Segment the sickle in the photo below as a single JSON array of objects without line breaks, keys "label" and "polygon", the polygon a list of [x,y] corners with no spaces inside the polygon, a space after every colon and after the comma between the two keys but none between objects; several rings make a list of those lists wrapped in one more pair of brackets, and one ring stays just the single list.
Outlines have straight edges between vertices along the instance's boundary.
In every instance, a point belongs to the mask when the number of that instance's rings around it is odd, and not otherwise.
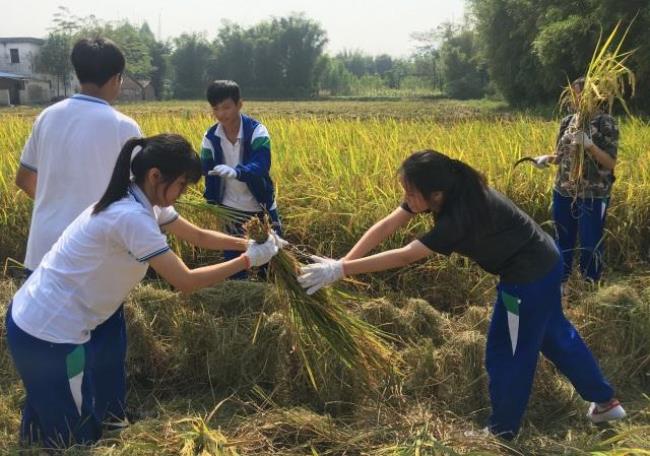
[{"label": "sickle", "polygon": [[536,163],[536,161],[531,157],[523,157],[514,163],[513,168],[515,168],[519,165],[526,162]]}]

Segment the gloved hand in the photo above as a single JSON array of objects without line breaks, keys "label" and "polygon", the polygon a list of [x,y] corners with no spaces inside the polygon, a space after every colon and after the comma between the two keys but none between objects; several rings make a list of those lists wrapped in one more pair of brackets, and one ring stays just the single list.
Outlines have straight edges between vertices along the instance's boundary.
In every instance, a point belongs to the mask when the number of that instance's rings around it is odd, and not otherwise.
[{"label": "gloved hand", "polygon": [[216,166],[208,172],[208,175],[214,176],[215,175],[227,178],[237,178],[237,171],[233,168],[227,165],[221,164]]},{"label": "gloved hand", "polygon": [[244,254],[248,259],[249,268],[263,265],[269,262],[273,256],[274,256],[278,253],[279,249],[274,238],[270,235],[262,245],[253,240],[248,240],[248,247]]},{"label": "gloved hand", "polygon": [[343,260],[336,260],[329,258],[315,256],[311,256],[312,259],[315,263],[301,267],[300,270],[301,275],[298,277],[298,281],[303,288],[307,289],[307,294],[311,295],[323,287],[342,279],[344,277]]},{"label": "gloved hand", "polygon": [[533,166],[539,169],[541,169],[549,167],[554,156],[552,155],[542,155],[533,158]]},{"label": "gloved hand", "polygon": [[274,232],[270,234],[272,238],[273,237],[275,244],[278,248],[278,249],[282,249],[288,245],[289,245],[289,242],[284,239]]},{"label": "gloved hand", "polygon": [[579,130],[573,134],[572,140],[572,144],[582,145],[584,149],[590,149],[594,144],[590,137],[583,131]]}]

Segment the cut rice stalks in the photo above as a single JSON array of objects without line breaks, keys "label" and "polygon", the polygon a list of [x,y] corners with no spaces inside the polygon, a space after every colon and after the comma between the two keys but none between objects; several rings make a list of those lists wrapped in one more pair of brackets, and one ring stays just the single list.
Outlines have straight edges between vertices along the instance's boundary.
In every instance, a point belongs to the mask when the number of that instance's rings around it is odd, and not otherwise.
[{"label": "cut rice stalks", "polygon": [[[300,263],[290,251],[283,249],[271,260],[269,270],[269,281],[273,282],[281,298],[279,302],[286,306],[282,311],[287,315],[295,348],[302,360],[306,372],[313,387],[319,389],[317,378],[323,377],[328,367],[324,365],[325,353],[332,352],[352,374],[356,376],[366,385],[372,387],[377,386],[380,380],[392,379],[399,374],[396,367],[397,355],[386,342],[387,334],[349,312],[326,291],[322,289],[309,296],[300,285],[297,280]],[[267,216],[263,222],[254,217],[245,226],[249,238],[261,243],[265,241],[272,229]]]},{"label": "cut rice stalks", "polygon": [[[586,72],[584,86],[579,96],[574,91],[570,81],[560,96],[558,105],[561,111],[568,109],[575,111],[574,122],[569,126],[570,132],[584,131],[591,138],[590,121],[606,107],[611,115],[614,103],[618,101],[628,115],[631,115],[624,98],[626,94],[626,88],[630,87],[630,96],[634,96],[635,84],[635,76],[631,69],[626,66],[627,61],[634,51],[622,51],[623,44],[634,19],[618,39],[621,21],[618,22],[610,34],[603,43],[601,34]],[[582,187],[586,160],[592,159],[590,155],[585,153],[584,144],[577,144],[572,152],[573,156],[570,174],[570,180],[577,197]]]}]

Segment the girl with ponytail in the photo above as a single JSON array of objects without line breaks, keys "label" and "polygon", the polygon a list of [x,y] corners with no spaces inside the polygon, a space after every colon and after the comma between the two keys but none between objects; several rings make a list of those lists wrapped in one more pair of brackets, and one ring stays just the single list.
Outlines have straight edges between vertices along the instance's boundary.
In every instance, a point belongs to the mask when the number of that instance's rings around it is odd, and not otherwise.
[{"label": "girl with ponytail", "polygon": [[[342,259],[314,257],[315,263],[301,268],[300,284],[311,293],[348,275],[376,272],[408,265],[436,253],[446,255],[457,253],[473,260],[486,271],[499,277],[493,314],[487,338],[486,361],[492,410],[487,430],[506,439],[512,439],[517,434],[528,400],[540,350],[569,379],[582,397],[591,403],[587,416],[595,423],[623,418],[626,414],[616,399],[612,388],[603,376],[596,361],[574,327],[563,315],[561,296],[562,261],[553,239],[530,217],[503,195],[487,185],[483,176],[469,165],[431,149],[413,153],[403,162],[399,170],[400,183],[404,191],[404,202],[389,215],[372,226]],[[432,229],[404,247],[366,256],[383,241],[420,213],[430,213],[435,221]]]},{"label": "girl with ponytail", "polygon": [[[113,390],[124,386],[104,380],[111,377],[102,358],[121,359],[111,355],[104,346],[99,350],[97,338],[106,338],[93,330],[113,316],[130,291],[144,277],[149,266],[178,290],[185,292],[212,285],[248,268],[265,264],[277,253],[279,241],[273,236],[261,244],[200,228],[181,218],[172,206],[188,185],[196,183],[202,174],[200,160],[188,142],[180,135],[163,134],[146,138],[133,138],[126,142],[119,155],[107,189],[99,201],[89,207],[70,224],[36,269],[14,296],[6,315],[7,338],[11,356],[27,391],[20,439],[49,449],[94,442],[101,436],[102,422],[115,412],[108,409],[104,398],[119,396]],[[165,232],[201,248],[220,250],[238,250],[243,254],[232,260],[191,270],[168,247]],[[115,350],[125,349],[119,340],[109,340],[105,343]],[[117,339],[126,335],[109,333]],[[113,366],[113,370],[121,370],[125,366]]]}]

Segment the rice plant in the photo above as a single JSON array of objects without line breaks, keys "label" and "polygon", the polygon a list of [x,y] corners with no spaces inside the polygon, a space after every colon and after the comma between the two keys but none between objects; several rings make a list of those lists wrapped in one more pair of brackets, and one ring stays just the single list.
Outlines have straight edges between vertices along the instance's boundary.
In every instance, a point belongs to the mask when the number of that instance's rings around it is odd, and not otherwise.
[{"label": "rice plant", "polygon": [[[386,334],[347,310],[333,295],[324,290],[320,290],[312,295],[307,295],[296,279],[301,264],[288,249],[282,249],[270,262],[269,275],[284,303],[283,310],[287,315],[296,349],[303,360],[303,365],[314,388],[318,390],[328,366],[323,366],[324,354],[330,350],[351,372],[358,376],[369,386],[376,386],[378,381],[396,374],[396,354],[385,341]],[[268,238],[271,228],[268,217],[262,221],[254,216],[245,226],[248,236],[260,244]]]}]

